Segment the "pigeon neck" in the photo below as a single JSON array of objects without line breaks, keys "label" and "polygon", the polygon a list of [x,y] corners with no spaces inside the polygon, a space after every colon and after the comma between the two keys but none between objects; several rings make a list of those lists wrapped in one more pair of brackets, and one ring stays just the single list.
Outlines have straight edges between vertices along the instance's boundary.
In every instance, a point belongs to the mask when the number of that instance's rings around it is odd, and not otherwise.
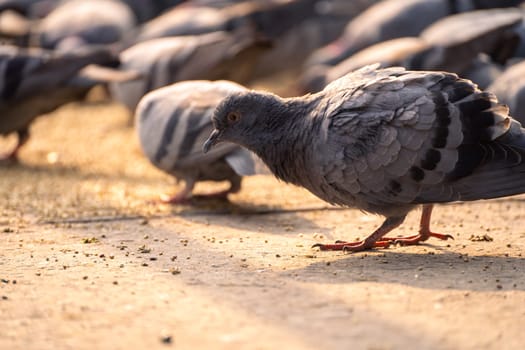
[{"label": "pigeon neck", "polygon": [[307,150],[308,146],[311,142],[312,117],[310,111],[314,108],[317,103],[317,99],[313,99],[309,96],[307,97],[284,99],[282,108],[274,113],[275,119],[280,121],[278,129],[276,128],[266,135],[266,138],[260,140],[260,147],[256,152],[259,156],[267,165],[277,178],[287,182],[298,184],[301,178],[301,174],[306,168]]}]

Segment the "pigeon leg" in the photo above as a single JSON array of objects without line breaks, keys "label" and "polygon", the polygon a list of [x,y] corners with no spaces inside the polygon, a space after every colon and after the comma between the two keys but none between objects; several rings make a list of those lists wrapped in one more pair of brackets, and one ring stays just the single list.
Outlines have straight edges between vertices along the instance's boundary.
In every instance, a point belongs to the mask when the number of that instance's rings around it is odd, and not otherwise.
[{"label": "pigeon leg", "polygon": [[223,200],[227,200],[227,196],[231,193],[236,193],[240,191],[242,178],[241,176],[237,176],[235,177],[230,179],[230,181],[231,185],[229,189],[223,191],[207,194],[195,196],[196,197],[201,198],[216,199]]},{"label": "pigeon leg", "polygon": [[344,242],[338,241],[333,244],[316,244],[312,246],[312,248],[317,247],[321,250],[339,250],[356,252],[359,251],[369,250],[373,248],[387,248],[390,244],[390,240],[383,240],[382,237],[389,232],[400,225],[405,220],[405,215],[400,217],[388,217],[381,226],[363,241],[351,242]]},{"label": "pigeon leg", "polygon": [[402,245],[416,245],[420,242],[428,240],[431,236],[443,240],[454,239],[452,235],[446,234],[435,233],[430,230],[430,221],[433,205],[423,205],[422,214],[420,224],[419,234],[412,236],[395,238],[393,237],[385,237],[381,240],[396,242],[394,243],[399,243]]},{"label": "pigeon leg", "polygon": [[3,163],[14,163],[18,162],[18,153],[21,147],[28,141],[29,137],[29,133],[28,129],[25,129],[17,131],[18,138],[17,143],[14,149],[6,155],[0,156],[0,162]]},{"label": "pigeon leg", "polygon": [[192,191],[195,185],[195,180],[191,179],[186,179],[184,188],[179,192],[173,196],[167,195],[161,195],[160,202],[167,204],[191,204]]},{"label": "pigeon leg", "polygon": [[202,199],[213,199],[226,200],[229,193],[237,193],[240,189],[241,177],[230,180],[231,184],[230,188],[226,190],[208,194],[196,195],[192,196],[192,192],[195,185],[195,180],[191,179],[191,180],[185,179],[185,186],[183,190],[173,196],[165,195],[161,196],[161,202],[168,204],[191,204],[191,197]]},{"label": "pigeon leg", "polygon": [[231,190],[229,189],[226,190],[212,193],[205,194],[201,194],[194,196],[198,198],[209,199],[213,199],[226,200],[229,193],[231,193]]}]

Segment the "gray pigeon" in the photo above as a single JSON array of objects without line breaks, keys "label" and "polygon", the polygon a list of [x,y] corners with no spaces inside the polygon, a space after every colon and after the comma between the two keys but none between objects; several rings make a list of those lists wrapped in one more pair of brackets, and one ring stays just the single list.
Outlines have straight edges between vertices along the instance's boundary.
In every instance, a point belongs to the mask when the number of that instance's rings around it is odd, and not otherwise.
[{"label": "gray pigeon", "polygon": [[186,1],[184,0],[157,0],[153,1],[135,0],[119,0],[128,5],[135,15],[138,21],[142,23],[155,17],[159,15],[166,10],[170,8],[178,5]]},{"label": "gray pigeon", "polygon": [[[461,77],[472,81],[477,84],[480,89],[486,89],[500,76],[504,69],[503,66],[492,61],[492,60],[488,55],[481,53],[477,57],[473,59],[469,66],[460,74]],[[516,118],[517,117],[511,110],[511,114]],[[504,102],[500,98],[500,102]],[[495,94],[497,95],[499,99],[499,95]]]},{"label": "gray pigeon", "polygon": [[328,83],[364,66],[376,63],[380,63],[381,67],[402,66],[407,63],[407,59],[426,50],[430,46],[424,40],[418,37],[402,37],[381,42],[370,46],[354,54],[348,58],[333,66],[327,65],[315,65],[305,70],[300,80],[300,85],[299,90],[305,92],[317,92],[322,90]]},{"label": "gray pigeon", "polygon": [[178,6],[173,8],[145,23],[141,26],[137,33],[133,33],[134,38],[128,38],[135,43],[162,37],[205,34],[216,31],[224,30],[226,19],[221,11],[215,8],[185,6]]},{"label": "gray pigeon", "polygon": [[263,78],[276,73],[285,71],[289,74],[300,69],[309,55],[315,50],[336,39],[344,29],[346,23],[378,0],[295,0],[293,1],[282,1],[272,6],[268,6],[264,9],[256,10],[246,16],[255,26],[262,36],[271,40],[273,47],[261,56],[256,66],[253,79]]},{"label": "gray pigeon", "polygon": [[124,38],[125,33],[134,28],[136,20],[132,11],[126,4],[119,1],[103,0],[71,0],[61,4],[56,8],[37,25],[31,40],[41,47],[48,49],[60,48],[64,49],[89,44],[106,44],[115,43]]},{"label": "gray pigeon", "polygon": [[313,53],[308,60],[307,65],[310,66],[318,64],[334,65],[355,53],[371,45],[390,39],[407,36],[416,36],[426,27],[435,21],[451,13],[449,1],[443,0],[385,0],[372,6],[348,23],[342,36],[335,41]]},{"label": "gray pigeon", "polygon": [[17,12],[31,19],[42,18],[49,14],[62,0],[0,0],[0,12],[8,10]]},{"label": "gray pigeon", "polygon": [[423,31],[419,37],[405,37],[388,40],[370,46],[358,52],[334,66],[327,66],[315,65],[304,73],[302,85],[304,91],[313,92],[320,91],[327,83],[363,66],[378,62],[384,67],[393,66],[401,66],[413,70],[442,70],[456,73],[463,77],[468,73],[471,79],[478,83],[484,83],[482,87],[487,87],[487,80],[494,76],[490,70],[497,70],[497,66],[478,58],[481,52],[495,57],[499,63],[504,63],[512,54],[516,47],[519,40],[513,29],[522,21],[522,13],[520,9],[512,8],[472,11],[449,16],[437,21]]},{"label": "gray pigeon", "polygon": [[[509,116],[507,107],[499,103],[493,94],[480,91],[475,84],[452,73],[424,71],[408,71],[400,67],[381,69],[375,65],[362,68],[333,82],[317,94],[285,99],[270,93],[251,91],[232,94],[221,102],[213,117],[215,129],[204,145],[204,152],[220,141],[230,141],[243,146],[257,154],[280,180],[304,187],[322,199],[333,204],[349,206],[385,216],[386,220],[377,230],[361,242],[342,242],[315,245],[323,250],[340,250],[359,251],[376,247],[386,247],[394,240],[404,244],[416,244],[431,237],[446,239],[452,236],[431,232],[429,226],[433,204],[457,201],[469,201],[507,196],[525,192],[525,131],[520,124]],[[402,238],[387,238],[383,236],[403,222],[407,213],[419,205],[424,206],[418,235]]]},{"label": "gray pigeon", "polygon": [[505,71],[486,89],[495,94],[499,98],[501,102],[506,104],[514,117],[522,123],[525,123],[525,61],[521,61],[505,69]]},{"label": "gray pigeon", "polygon": [[174,8],[144,24],[137,33],[132,34],[129,42],[138,42],[167,36],[199,35],[219,31],[228,32],[244,30],[253,31],[260,38],[272,43],[272,48],[263,53],[257,61],[253,79],[255,79],[286,70],[297,69],[311,52],[321,46],[335,39],[342,31],[348,20],[377,0],[355,0],[350,2],[346,0],[267,0],[263,1],[246,1],[228,6],[217,7],[201,6],[192,2]]},{"label": "gray pigeon", "polygon": [[241,147],[233,144],[224,144],[205,155],[202,151],[202,144],[213,129],[211,117],[216,106],[223,98],[232,93],[246,91],[244,87],[229,81],[189,81],[178,83],[155,90],[145,95],[137,107],[136,118],[137,131],[143,152],[153,165],[177,178],[185,181],[185,187],[181,192],[165,200],[170,203],[184,203],[189,201],[196,182],[205,180],[220,181],[228,181],[232,184],[228,190],[207,196],[225,197],[230,193],[235,193],[240,191],[242,175],[252,175],[256,172],[254,157],[252,153]]},{"label": "gray pigeon", "polygon": [[[481,9],[512,7],[524,0],[501,0],[497,1],[489,0],[392,0],[384,0],[372,6],[350,22],[347,26],[342,36],[335,41],[313,53],[307,61],[308,67],[317,64],[335,65],[355,53],[371,45],[390,39],[408,36],[417,36],[424,29],[436,21],[451,14]],[[453,35],[461,37],[462,33],[454,32]],[[485,23],[491,21],[485,19]]]},{"label": "gray pigeon", "polygon": [[13,132],[18,133],[18,144],[12,151],[0,159],[9,162],[17,160],[17,152],[29,137],[29,127],[32,121],[40,115],[51,112],[62,105],[82,98],[95,84],[107,81],[133,79],[137,78],[137,74],[128,74],[118,71],[112,71],[108,68],[95,66],[91,64],[108,65],[115,65],[118,61],[112,52],[105,48],[90,47],[68,53],[55,53],[44,50],[34,49],[27,50],[12,46],[0,46],[0,70],[2,74],[0,81],[0,135],[6,135]]},{"label": "gray pigeon", "polygon": [[143,79],[135,81],[111,84],[110,89],[113,98],[125,104],[133,113],[141,98],[149,91],[183,80],[209,79],[226,79],[242,82],[251,76],[252,61],[257,58],[260,50],[266,50],[267,46],[262,46],[257,43],[255,38],[249,33],[214,32],[214,33],[192,36],[171,37],[154,39],[139,43],[127,49],[120,54],[123,69],[134,70],[143,73]]},{"label": "gray pigeon", "polygon": [[[495,62],[502,64],[513,55],[518,46],[520,39],[516,31],[523,18],[522,10],[512,7],[472,11],[448,16],[427,27],[419,36],[431,45],[438,47],[444,47],[438,60],[448,62],[447,65],[452,66],[453,72],[461,72],[470,61],[472,56],[480,52],[490,55]],[[431,70],[441,69],[440,64],[433,64],[436,59],[431,56],[438,56],[438,51],[417,59],[421,62],[412,62],[412,66],[417,69],[418,64],[427,67]],[[456,67],[450,63],[456,60]]]}]

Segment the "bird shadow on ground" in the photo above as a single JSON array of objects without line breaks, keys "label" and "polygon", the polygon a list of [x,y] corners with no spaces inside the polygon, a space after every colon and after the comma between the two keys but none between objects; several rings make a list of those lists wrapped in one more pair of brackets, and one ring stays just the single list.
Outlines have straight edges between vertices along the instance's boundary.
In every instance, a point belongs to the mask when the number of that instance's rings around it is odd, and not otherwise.
[{"label": "bird shadow on ground", "polygon": [[323,205],[287,206],[247,203],[240,203],[228,201],[204,200],[197,199],[191,206],[178,206],[173,209],[173,216],[185,218],[189,218],[194,221],[202,223],[211,221],[215,225],[250,231],[264,229],[265,233],[276,234],[281,234],[289,231],[292,226],[301,226],[301,230],[305,231],[312,230],[329,230],[314,220],[307,219],[301,214],[316,212],[345,210],[344,208],[328,207]]},{"label": "bird shadow on ground", "polygon": [[[286,271],[288,275],[291,271],[304,280],[319,283],[341,284],[360,282],[375,282],[399,284],[420,288],[433,289],[445,289],[479,291],[503,291],[516,290],[525,291],[525,279],[521,271],[525,271],[525,258],[515,257],[481,255],[477,256],[464,255],[450,252],[428,253],[412,253],[405,251],[375,251],[371,253],[354,253],[337,260],[315,262],[303,268]],[[317,252],[316,257],[321,258],[323,254],[334,254],[334,252]]]},{"label": "bird shadow on ground", "polygon": [[85,171],[81,166],[61,164],[52,164],[48,165],[42,164],[28,164],[21,162],[0,166],[0,176],[5,177],[11,177],[16,178],[31,175],[39,175],[51,177],[71,180],[75,181],[82,180],[97,179],[101,180],[114,181],[116,180],[129,182],[131,185],[136,184],[157,184],[162,181],[158,176],[145,174],[147,175],[136,176],[120,172],[110,173],[93,170]]},{"label": "bird shadow on ground", "polygon": [[199,200],[198,204],[188,205],[174,205],[169,211],[156,214],[143,215],[140,211],[136,213],[126,213],[122,215],[76,217],[44,220],[40,223],[65,224],[107,222],[132,221],[137,219],[158,220],[173,218],[179,218],[203,224],[211,222],[215,225],[249,231],[263,227],[265,232],[271,234],[286,234],[289,227],[299,223],[304,231],[328,230],[324,227],[319,225],[315,221],[305,218],[300,214],[305,213],[329,210],[343,210],[339,208],[311,207],[283,208],[260,205],[240,206],[234,203],[228,202],[218,205],[216,200]]},{"label": "bird shadow on ground", "polygon": [[0,172],[5,176],[16,176],[20,174],[24,175],[29,173],[34,174],[56,175],[71,176],[77,176],[82,172],[79,168],[73,165],[52,165],[48,166],[42,165],[34,165],[26,164],[22,162],[14,162],[16,163],[5,164],[0,167]]}]

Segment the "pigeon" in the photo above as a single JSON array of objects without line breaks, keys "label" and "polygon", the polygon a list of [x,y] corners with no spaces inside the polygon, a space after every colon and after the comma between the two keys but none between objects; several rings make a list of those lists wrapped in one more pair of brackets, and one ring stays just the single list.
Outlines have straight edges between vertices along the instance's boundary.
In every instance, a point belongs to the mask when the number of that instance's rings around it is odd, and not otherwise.
[{"label": "pigeon", "polygon": [[177,82],[186,80],[209,79],[213,80],[222,79],[234,80],[241,83],[251,76],[251,62],[258,57],[259,51],[267,49],[267,46],[259,44],[256,39],[249,33],[214,32],[214,33],[192,36],[170,37],[153,39],[139,43],[127,49],[120,54],[123,69],[134,70],[143,73],[143,79],[134,81],[111,84],[110,89],[112,97],[126,106],[133,113],[139,101],[149,91]]},{"label": "pigeon", "polygon": [[[383,67],[399,65],[411,70],[442,70],[456,73],[462,77],[479,78],[478,83],[482,82],[485,89],[489,83],[485,80],[490,79],[491,74],[490,70],[497,69],[496,63],[504,63],[512,54],[516,48],[519,40],[518,35],[514,33],[515,29],[522,21],[522,13],[520,9],[514,8],[506,8],[471,11],[449,16],[437,21],[423,31],[419,37],[405,37],[388,40],[370,46],[358,52],[334,66],[327,66],[315,65],[305,72],[302,79],[302,90],[310,92],[320,91],[327,83],[365,65],[379,62]],[[480,52],[496,57],[494,65],[479,59]],[[485,74],[478,74],[478,70],[489,69]],[[464,75],[468,70],[468,76]]]},{"label": "pigeon", "polygon": [[263,53],[257,61],[253,79],[264,77],[276,73],[300,67],[308,55],[319,47],[335,39],[341,32],[348,21],[376,0],[362,0],[349,2],[345,0],[268,0],[264,1],[247,1],[222,7],[208,6],[199,6],[192,2],[173,8],[141,26],[137,33],[132,33],[128,41],[135,43],[160,37],[175,36],[200,35],[219,31],[226,32],[251,30],[260,38],[272,43],[272,48]]},{"label": "pigeon", "polygon": [[232,184],[228,190],[206,196],[225,198],[230,193],[237,193],[241,187],[242,176],[255,174],[256,165],[253,154],[240,146],[226,143],[206,154],[202,153],[202,144],[213,129],[211,117],[215,108],[219,102],[229,94],[246,90],[243,86],[227,81],[185,81],[154,90],[144,96],[137,107],[136,116],[136,127],[142,151],[153,165],[185,182],[184,189],[172,197],[164,197],[163,201],[170,203],[188,203],[192,197],[192,191],[196,182],[205,180],[220,181],[228,181]]},{"label": "pigeon", "polygon": [[20,148],[29,139],[29,127],[32,121],[38,116],[52,111],[64,104],[80,99],[95,85],[102,82],[132,79],[139,78],[135,72],[129,74],[108,68],[95,66],[94,64],[112,66],[118,64],[116,57],[108,48],[84,48],[68,53],[58,53],[37,49],[25,49],[5,45],[0,47],[0,70],[2,74],[0,78],[0,135],[6,135],[16,131],[18,135],[18,142],[14,149],[0,159],[6,162],[15,162]]},{"label": "pigeon", "polygon": [[140,27],[137,33],[133,33],[133,38],[129,38],[136,43],[162,37],[189,35],[195,35],[208,33],[225,29],[225,24],[226,20],[221,10],[215,8],[183,6],[178,6],[173,8],[145,23]]},{"label": "pigeon", "polygon": [[[457,201],[469,201],[514,195],[525,192],[525,132],[520,123],[509,116],[507,107],[499,103],[495,95],[479,90],[475,84],[452,73],[435,71],[410,71],[400,67],[380,69],[377,64],[361,68],[331,83],[320,93],[285,99],[271,93],[256,91],[233,93],[220,103],[213,116],[214,130],[203,146],[205,152],[221,141],[233,142],[249,149],[261,158],[276,177],[286,182],[304,187],[320,198],[332,204],[353,207],[386,217],[382,225],[363,241],[314,245],[322,250],[360,251],[380,247],[386,247],[394,241],[407,245],[416,244],[431,237],[445,240],[453,236],[430,231],[430,219],[434,204]],[[408,212],[421,205],[423,209],[418,235],[401,238],[387,238],[386,234],[403,223]]]},{"label": "pigeon", "polygon": [[377,0],[361,0],[357,1],[337,0],[295,0],[282,2],[273,6],[254,11],[246,16],[256,27],[259,33],[272,42],[273,47],[262,55],[257,63],[254,74],[254,79],[261,78],[285,71],[292,74],[294,70],[299,70],[309,55],[317,49],[336,39],[342,32],[347,22],[356,16]]},{"label": "pigeon", "polygon": [[125,33],[133,29],[136,21],[134,14],[128,5],[119,1],[103,0],[71,0],[61,4],[40,22],[32,34],[31,41],[42,48],[51,49],[60,48],[64,50],[81,45],[98,44],[108,44],[115,43],[124,38]]},{"label": "pigeon", "polygon": [[349,22],[341,36],[335,41],[313,53],[307,61],[307,66],[312,66],[318,64],[334,65],[355,53],[371,45],[390,39],[408,36],[416,36],[427,26],[437,20],[450,14],[449,1],[443,0],[385,0],[373,5]]},{"label": "pigeon", "polygon": [[[457,60],[456,64],[452,72],[461,72],[469,61],[473,53],[483,52],[491,56],[495,62],[503,64],[514,54],[519,44],[520,39],[517,30],[523,19],[523,14],[521,9],[511,7],[509,8],[502,8],[479,10],[447,16],[426,28],[419,36],[431,45],[444,48],[441,54],[443,60],[450,62]],[[431,67],[427,70],[436,70],[441,69],[438,65],[432,64],[432,58],[421,56],[420,61],[428,61],[425,66]],[[417,62],[412,62],[413,66],[417,69]]]},{"label": "pigeon", "polygon": [[[477,9],[483,9],[511,7],[520,3],[524,0],[505,0],[501,1],[479,0],[384,0],[372,6],[348,23],[342,36],[335,41],[313,53],[307,61],[306,66],[312,66],[317,64],[334,65],[355,53],[369,46],[387,40],[407,36],[417,36],[427,27],[438,20],[452,14],[470,11]],[[452,36],[463,36],[456,31]],[[485,18],[485,22],[491,22]],[[480,24],[479,20],[476,25]]]},{"label": "pigeon", "polygon": [[486,89],[497,95],[500,101],[508,106],[511,113],[515,118],[523,124],[525,121],[525,60],[512,65],[504,70],[505,71]]},{"label": "pigeon", "polygon": [[375,63],[379,63],[383,67],[387,67],[396,65],[400,66],[404,66],[410,58],[428,49],[429,45],[422,39],[418,37],[402,37],[381,42],[370,46],[356,53],[348,58],[333,66],[327,65],[315,65],[306,69],[302,75],[299,84],[299,90],[305,92],[317,92],[322,90],[328,83],[364,66]]},{"label": "pigeon", "polygon": [[275,38],[299,22],[317,12],[313,5],[320,0],[267,0],[265,1],[246,1],[218,6],[206,6],[190,3],[173,8],[143,25],[135,36],[137,41],[142,41],[160,37],[204,34],[219,31],[233,31],[245,26],[250,26],[264,36],[271,39]]},{"label": "pigeon", "polygon": [[[504,70],[504,66],[492,61],[492,59],[487,54],[481,53],[471,61],[469,66],[465,68],[465,70],[461,72],[460,76],[476,83],[480,89],[486,89],[501,75]],[[498,94],[496,94],[500,101],[504,103],[501,99]],[[511,112],[514,118],[518,117],[511,111]]]},{"label": "pigeon", "polygon": [[157,0],[153,1],[135,0],[119,0],[128,5],[135,15],[138,22],[144,22],[153,18],[159,15],[166,10],[172,7],[179,5],[186,0]]},{"label": "pigeon", "polygon": [[58,5],[61,0],[0,0],[0,12],[8,10],[14,11],[27,17],[33,19],[38,18],[42,18],[46,16]]}]

